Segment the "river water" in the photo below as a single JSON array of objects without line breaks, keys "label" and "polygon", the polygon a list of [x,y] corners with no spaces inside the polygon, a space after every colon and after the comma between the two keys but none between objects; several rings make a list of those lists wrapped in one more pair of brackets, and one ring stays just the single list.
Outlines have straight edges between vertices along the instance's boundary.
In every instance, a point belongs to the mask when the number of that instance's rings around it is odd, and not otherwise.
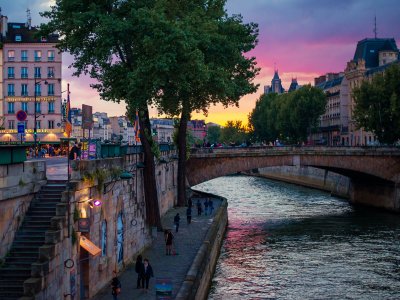
[{"label": "river water", "polygon": [[333,197],[324,192],[259,178],[243,176],[231,176],[218,178],[194,187],[198,189],[228,198],[229,224],[208,299],[226,299],[230,300],[243,299],[400,299],[400,216],[380,211],[354,208],[344,200]]}]

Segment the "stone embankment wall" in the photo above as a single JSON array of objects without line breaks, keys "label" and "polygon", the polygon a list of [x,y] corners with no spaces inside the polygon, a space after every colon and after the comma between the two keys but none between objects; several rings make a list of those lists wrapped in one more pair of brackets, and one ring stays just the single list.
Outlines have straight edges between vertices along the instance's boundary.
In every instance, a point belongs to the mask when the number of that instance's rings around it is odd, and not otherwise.
[{"label": "stone embankment wall", "polygon": [[216,214],[209,230],[205,238],[203,243],[197,253],[195,258],[177,295],[175,300],[189,300],[193,299],[200,300],[207,299],[210,286],[217,262],[222,244],[228,221],[227,200],[224,198],[213,195],[200,192],[196,192],[202,195],[208,197],[220,198],[222,202]]},{"label": "stone embankment wall", "polygon": [[[40,282],[41,287],[32,287],[35,291],[35,300],[56,299],[70,299],[65,297],[73,295],[75,299],[80,299],[82,293],[86,299],[95,296],[103,287],[108,286],[114,271],[120,272],[130,263],[136,255],[151,243],[151,230],[145,221],[145,205],[143,179],[143,170],[135,167],[137,162],[142,162],[140,153],[137,158],[135,155],[127,155],[122,158],[108,158],[99,160],[81,161],[73,161],[72,166],[72,178],[69,192],[64,192],[62,204],[64,208],[59,210],[60,228],[63,228],[61,235],[57,235],[46,258],[49,262],[42,273],[43,277]],[[176,204],[176,177],[177,161],[169,159],[167,163],[159,163],[156,167],[156,175],[160,209],[162,214]],[[80,246],[80,241],[84,238],[88,239],[101,249],[101,253],[95,256],[90,254]],[[127,180],[121,180],[118,175],[125,170],[134,172],[134,177]],[[68,197],[70,201],[71,238],[68,238]],[[79,227],[79,223],[83,219],[89,223],[87,231]],[[103,205],[90,207],[90,200],[101,200]],[[167,152],[161,155],[169,155]]]},{"label": "stone embankment wall", "polygon": [[42,185],[46,184],[46,170],[44,161],[28,161],[19,164],[3,165],[0,166],[0,247],[0,258],[5,256],[13,242],[14,236],[29,206],[30,202],[34,198],[34,193],[38,191]]},{"label": "stone embankment wall", "polygon": [[311,167],[287,166],[283,166],[279,167],[274,167],[260,168],[257,172],[250,174],[270,179],[277,180],[323,190],[329,192],[333,195],[348,198],[350,197],[350,190],[351,184],[349,178],[329,171]]}]

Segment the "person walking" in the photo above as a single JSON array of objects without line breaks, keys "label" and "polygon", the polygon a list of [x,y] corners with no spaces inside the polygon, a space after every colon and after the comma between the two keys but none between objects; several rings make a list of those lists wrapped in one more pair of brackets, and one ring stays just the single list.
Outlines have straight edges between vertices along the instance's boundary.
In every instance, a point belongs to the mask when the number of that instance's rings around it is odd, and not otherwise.
[{"label": "person walking", "polygon": [[201,216],[202,212],[202,206],[200,200],[198,199],[196,204],[197,206],[197,208],[198,216]]},{"label": "person walking", "polygon": [[205,210],[205,214],[207,217],[208,208],[209,202],[208,204],[208,199],[206,199],[204,203]]},{"label": "person walking", "polygon": [[180,216],[179,213],[177,213],[174,218],[175,231],[178,232],[180,220]]},{"label": "person walking", "polygon": [[188,200],[188,207],[192,208],[192,200],[190,197]]},{"label": "person walking", "polygon": [[144,288],[144,267],[142,259],[142,255],[139,255],[137,258],[135,266],[135,270],[138,275],[137,280],[137,289]]},{"label": "person walking", "polygon": [[209,204],[210,216],[214,213],[213,212],[214,208],[212,199],[209,200]]},{"label": "person walking", "polygon": [[171,251],[172,247],[173,239],[174,238],[171,231],[170,230],[166,230],[165,233],[166,250],[166,255],[171,255]]},{"label": "person walking", "polygon": [[146,292],[148,292],[149,286],[149,282],[151,277],[154,277],[152,266],[150,264],[148,259],[146,257],[144,260],[144,272],[145,286]]},{"label": "person walking", "polygon": [[74,144],[69,153],[69,159],[72,160],[76,160],[78,157],[78,147],[77,143],[74,143]]},{"label": "person walking", "polygon": [[121,292],[121,284],[117,276],[116,271],[114,271],[114,277],[112,279],[111,284],[113,300],[117,300],[118,298],[118,296]]},{"label": "person walking", "polygon": [[191,219],[192,211],[190,207],[188,207],[186,211],[187,220],[187,224],[190,224],[191,223]]}]

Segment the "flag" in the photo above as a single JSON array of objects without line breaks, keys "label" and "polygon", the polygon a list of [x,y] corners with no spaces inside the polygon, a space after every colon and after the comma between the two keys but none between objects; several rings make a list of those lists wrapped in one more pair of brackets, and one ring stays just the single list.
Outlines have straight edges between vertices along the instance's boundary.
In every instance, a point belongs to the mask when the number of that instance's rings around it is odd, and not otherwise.
[{"label": "flag", "polygon": [[139,142],[140,144],[140,126],[139,121],[138,110],[136,110],[136,116],[134,125],[135,139],[136,143]]},{"label": "flag", "polygon": [[67,134],[68,138],[71,136],[72,128],[71,112],[70,107],[70,98],[69,83],[67,86],[67,101],[65,111],[66,119],[65,127],[65,131]]}]

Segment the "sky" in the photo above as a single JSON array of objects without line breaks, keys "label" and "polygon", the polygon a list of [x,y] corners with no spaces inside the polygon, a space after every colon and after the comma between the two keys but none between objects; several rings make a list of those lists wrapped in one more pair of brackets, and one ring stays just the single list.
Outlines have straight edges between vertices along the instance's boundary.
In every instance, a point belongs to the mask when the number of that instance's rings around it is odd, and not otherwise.
[{"label": "sky", "polygon": [[[248,115],[253,109],[257,100],[262,93],[264,85],[269,85],[273,76],[275,67],[278,71],[284,88],[288,89],[292,78],[297,78],[299,84],[313,83],[313,79],[328,72],[340,72],[344,70],[348,61],[352,59],[358,41],[367,38],[374,38],[374,19],[376,15],[377,38],[395,38],[399,47],[400,37],[400,0],[253,0],[227,0],[226,7],[228,14],[241,14],[245,22],[254,22],[259,24],[259,41],[257,46],[250,54],[256,57],[257,63],[261,70],[254,82],[261,85],[256,93],[247,95],[240,100],[239,107],[224,108],[220,106],[211,107],[208,116],[200,114],[193,114],[192,119],[204,119],[208,122],[214,122],[223,125],[229,120],[241,120],[246,123]],[[63,54],[63,91],[70,82],[72,107],[79,107],[83,104],[93,105],[93,111],[107,112],[109,116],[124,115],[126,110],[124,103],[117,104],[101,100],[96,91],[90,88],[91,79],[83,76],[79,78],[72,77],[73,70],[68,67],[72,58],[67,54]],[[36,26],[46,21],[39,16],[39,12],[49,9],[54,0],[0,0],[0,5],[2,12],[12,22],[26,22],[26,8],[31,9],[32,25]],[[158,116],[154,110],[153,116]]]}]

